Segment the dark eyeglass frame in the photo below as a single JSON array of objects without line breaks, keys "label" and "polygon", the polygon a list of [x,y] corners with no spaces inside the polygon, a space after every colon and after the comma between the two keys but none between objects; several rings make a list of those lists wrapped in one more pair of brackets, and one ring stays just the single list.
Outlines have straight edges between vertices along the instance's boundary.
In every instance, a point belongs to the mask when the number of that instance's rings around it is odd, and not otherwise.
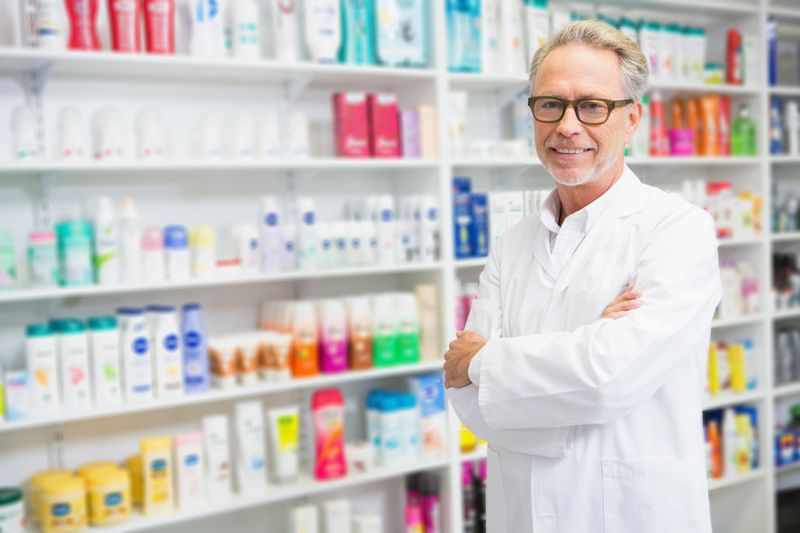
[{"label": "dark eyeglass frame", "polygon": [[[533,96],[528,98],[528,105],[535,120],[542,123],[556,123],[561,121],[569,106],[574,109],[577,119],[583,124],[593,126],[601,125],[607,122],[614,110],[628,105],[634,103],[634,99],[614,100],[592,97],[570,100],[552,96]],[[605,119],[599,122],[587,122],[581,119],[578,105],[588,101],[593,101],[602,102],[607,105],[608,112]],[[559,101],[562,105],[562,110],[561,114],[557,119],[551,120],[541,120],[535,116],[534,107],[536,102],[542,100],[552,100]]]}]

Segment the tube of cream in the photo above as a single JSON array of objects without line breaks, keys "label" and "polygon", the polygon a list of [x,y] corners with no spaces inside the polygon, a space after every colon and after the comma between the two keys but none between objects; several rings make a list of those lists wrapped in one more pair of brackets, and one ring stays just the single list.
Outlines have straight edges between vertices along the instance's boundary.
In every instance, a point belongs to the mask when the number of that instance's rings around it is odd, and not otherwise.
[{"label": "tube of cream", "polygon": [[295,405],[286,407],[269,409],[267,413],[269,428],[269,439],[270,461],[273,465],[273,479],[279,483],[286,483],[294,481],[297,477],[298,471],[299,416],[299,407]]},{"label": "tube of cream", "polygon": [[176,435],[174,441],[175,463],[177,486],[177,494],[178,506],[182,511],[201,507],[205,502],[206,490],[204,476],[203,451],[203,434],[199,432],[190,432]]},{"label": "tube of cream", "polygon": [[262,491],[266,488],[266,468],[264,422],[263,410],[260,400],[236,403],[237,467],[237,474],[239,493],[243,494]]},{"label": "tube of cream", "polygon": [[223,415],[203,417],[203,428],[205,439],[205,449],[207,493],[209,502],[214,503],[228,500],[231,495],[231,477],[230,450],[228,432],[227,416]]},{"label": "tube of cream", "polygon": [[344,449],[344,401],[340,389],[325,389],[316,391],[312,398],[312,408],[316,447],[315,464],[315,477],[319,480],[328,480],[341,478],[347,475],[347,470]]}]

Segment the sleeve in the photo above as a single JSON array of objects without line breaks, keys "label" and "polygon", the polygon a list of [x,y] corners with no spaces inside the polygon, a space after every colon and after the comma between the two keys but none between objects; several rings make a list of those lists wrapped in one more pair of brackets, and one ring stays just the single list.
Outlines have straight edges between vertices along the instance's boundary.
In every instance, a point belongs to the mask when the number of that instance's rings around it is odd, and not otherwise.
[{"label": "sleeve", "polygon": [[619,320],[601,319],[571,331],[555,332],[489,340],[481,351],[481,369],[479,395],[479,409],[486,424],[492,430],[546,429],[588,424],[605,424],[623,417],[656,392],[669,378],[673,370],[696,356],[698,347],[707,341],[713,313],[721,294],[716,237],[710,216],[703,212],[683,210],[664,221],[654,229],[636,263],[636,286],[643,294],[641,307]]},{"label": "sleeve", "polygon": [[[478,406],[479,388],[474,383],[465,387],[448,389],[447,395],[461,421],[480,439],[515,452],[555,458],[565,457],[570,454],[572,428],[505,430],[489,429]],[[499,267],[497,257],[493,251],[480,278],[478,299],[474,300],[465,329],[477,331],[487,339],[499,338],[501,334],[501,311],[499,293]],[[472,361],[479,360],[477,369],[480,369],[480,352]],[[493,250],[499,250],[501,246],[499,241]],[[471,362],[469,370],[472,374],[473,367]]]}]

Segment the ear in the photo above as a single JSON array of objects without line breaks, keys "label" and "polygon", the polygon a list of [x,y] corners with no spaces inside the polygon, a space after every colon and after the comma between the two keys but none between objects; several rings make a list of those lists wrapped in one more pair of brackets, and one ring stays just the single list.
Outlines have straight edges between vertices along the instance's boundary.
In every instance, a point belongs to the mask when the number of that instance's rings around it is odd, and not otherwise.
[{"label": "ear", "polygon": [[643,107],[640,101],[638,101],[626,107],[626,125],[625,138],[626,142],[630,141],[640,123],[643,113]]}]

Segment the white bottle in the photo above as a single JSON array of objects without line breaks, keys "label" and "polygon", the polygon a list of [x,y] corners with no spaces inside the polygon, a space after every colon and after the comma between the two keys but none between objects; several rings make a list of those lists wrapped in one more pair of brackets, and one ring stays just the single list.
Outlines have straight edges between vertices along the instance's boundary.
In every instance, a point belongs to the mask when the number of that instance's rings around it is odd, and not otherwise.
[{"label": "white bottle", "polygon": [[191,257],[191,269],[193,277],[198,278],[206,278],[213,277],[216,273],[216,234],[212,226],[201,224],[191,228],[190,233]]},{"label": "white bottle", "polygon": [[165,259],[164,250],[164,239],[163,234],[160,228],[151,226],[144,229],[142,233],[142,278],[144,283],[163,283],[166,279]]},{"label": "white bottle", "polygon": [[141,282],[142,274],[141,235],[139,221],[139,216],[134,201],[130,198],[124,198],[121,204],[120,211],[120,231],[121,253],[121,278],[123,283],[131,284]]},{"label": "white bottle", "polygon": [[84,159],[87,153],[87,148],[88,142],[83,128],[81,115],[77,108],[70,106],[61,109],[59,114],[58,125],[58,143],[57,147],[59,159],[67,161]]},{"label": "white bottle", "polygon": [[281,271],[294,271],[297,267],[297,226],[292,223],[282,225],[281,232],[281,244],[280,267]]},{"label": "white bottle", "polygon": [[234,227],[232,232],[236,247],[236,256],[240,263],[240,268],[242,273],[251,275],[257,273],[260,268],[261,255],[258,230],[254,224],[241,224]]},{"label": "white bottle", "polygon": [[794,100],[787,101],[785,115],[786,113],[786,126],[788,141],[788,154],[795,156],[800,154],[800,111],[798,108],[798,102]]},{"label": "white bottle", "polygon": [[501,7],[501,48],[505,73],[511,75],[519,75],[524,74],[527,70],[523,31],[522,2],[516,1],[504,1]]},{"label": "white bottle", "polygon": [[332,224],[320,223],[317,228],[318,242],[318,259],[317,264],[319,269],[327,269],[334,266],[334,237]]},{"label": "white bottle", "polygon": [[88,320],[95,403],[101,407],[120,405],[122,401],[122,386],[120,358],[120,340],[117,320],[113,317],[93,317]]},{"label": "white bottle", "polygon": [[115,108],[107,108],[95,112],[92,117],[92,130],[94,149],[94,158],[102,161],[115,160],[121,158],[124,152],[123,148],[121,120],[119,110]]},{"label": "white bottle", "polygon": [[123,363],[123,378],[125,399],[127,403],[143,403],[153,400],[153,385],[152,364],[149,328],[143,310],[138,308],[119,308],[117,312],[120,330],[120,352]]},{"label": "white bottle", "polygon": [[376,265],[378,262],[380,245],[378,235],[378,225],[370,219],[360,223],[362,237],[365,244],[364,251],[364,265]]},{"label": "white bottle", "polygon": [[550,16],[546,3],[542,6],[537,3],[526,3],[524,7],[528,41],[527,49],[528,53],[527,61],[529,66],[536,51],[543,46],[550,39]]},{"label": "white bottle", "polygon": [[300,158],[298,159],[308,158],[310,154],[308,126],[308,120],[305,114],[300,111],[294,110],[289,115],[289,141],[287,145],[288,152],[286,155],[290,158]]},{"label": "white bottle", "polygon": [[261,250],[261,272],[276,272],[281,270],[283,251],[283,241],[281,219],[281,211],[279,207],[279,202],[275,196],[263,196],[261,200],[261,209],[259,227],[259,238]]},{"label": "white bottle", "polygon": [[221,125],[219,117],[216,113],[206,112],[203,116],[201,123],[198,150],[199,158],[206,160],[216,160],[222,158],[222,144]]},{"label": "white bottle", "polygon": [[63,399],[62,397],[63,408],[65,412],[72,412],[90,409],[92,405],[88,339],[83,322],[73,319],[57,321],[58,327],[58,348]]},{"label": "white bottle", "polygon": [[272,14],[274,41],[274,48],[276,52],[276,59],[283,61],[296,61],[299,59],[298,32],[298,9],[296,0],[270,0]]},{"label": "white bottle", "polygon": [[323,63],[335,63],[337,59],[337,54],[341,41],[341,29],[340,6],[339,0],[305,0],[305,34],[309,52],[312,61]]},{"label": "white bottle", "polygon": [[365,264],[366,248],[367,244],[364,237],[363,230],[363,223],[351,221],[344,223],[345,233],[348,240],[347,247],[347,265],[350,267],[357,267]]},{"label": "white bottle", "polygon": [[[415,396],[411,394],[402,394],[400,397],[400,417],[402,421],[403,435],[403,448],[404,462],[409,465],[420,459],[421,451],[420,426],[421,424],[419,410]],[[412,306],[416,305],[412,298]]]},{"label": "white bottle", "polygon": [[152,345],[152,356],[155,367],[156,385],[156,394],[158,399],[178,398],[183,396],[183,364],[180,337],[180,331],[177,321],[175,308],[171,306],[159,306],[154,310],[151,333]]},{"label": "white bottle", "polygon": [[225,15],[227,1],[219,0],[186,0],[183,5],[183,18],[189,37],[188,51],[191,56],[207,59],[216,59],[225,58],[227,54],[225,39]]},{"label": "white bottle", "polygon": [[14,133],[14,139],[12,156],[15,160],[22,161],[29,161],[38,159],[39,155],[36,127],[36,115],[32,108],[25,106],[18,106],[14,111],[12,119],[12,129]]},{"label": "white bottle", "polygon": [[230,24],[229,25],[231,52],[232,57],[240,59],[248,59],[252,60],[259,59],[261,55],[261,40],[260,17],[258,3],[253,0],[232,0],[232,4],[229,9]]},{"label": "white bottle", "polygon": [[244,112],[237,113],[231,144],[231,155],[233,159],[248,160],[254,158],[254,126],[249,114]]},{"label": "white bottle", "polygon": [[318,240],[316,213],[314,203],[312,199],[308,197],[300,197],[297,201],[298,218],[297,222],[298,226],[297,247],[297,263],[300,270],[313,270],[317,268]]},{"label": "white bottle", "polygon": [[737,459],[739,444],[739,438],[735,421],[735,413],[731,407],[725,409],[723,417],[723,474],[725,478],[730,478],[736,475],[737,471]]},{"label": "white bottle", "polygon": [[400,410],[399,399],[396,394],[388,394],[380,399],[380,415],[381,455],[382,466],[392,468],[400,465],[404,462],[403,443],[403,418]]},{"label": "white bottle", "polygon": [[258,156],[267,159],[279,158],[283,152],[281,138],[281,126],[278,113],[274,108],[264,112],[261,118],[261,122],[259,128],[259,143]]},{"label": "white bottle", "polygon": [[502,69],[503,60],[501,55],[500,34],[501,6],[502,0],[483,0],[481,7],[481,58],[482,72],[488,74],[494,74],[499,73]]},{"label": "white bottle", "polygon": [[414,210],[414,216],[418,232],[419,260],[422,262],[433,262],[438,258],[439,238],[439,229],[438,210],[435,196],[426,195],[419,197]]},{"label": "white bottle", "polygon": [[331,225],[332,229],[332,246],[333,250],[332,261],[332,265],[339,268],[350,266],[348,263],[347,226],[342,222],[338,222]]},{"label": "white bottle", "polygon": [[378,263],[385,266],[393,264],[394,260],[395,219],[394,204],[390,195],[383,195],[378,199],[377,210],[374,221],[377,225],[379,247],[378,252]]},{"label": "white bottle", "polygon": [[164,135],[160,115],[155,110],[144,110],[139,113],[136,120],[137,138],[137,158],[144,161],[158,160],[162,160],[166,151]]},{"label": "white bottle", "polygon": [[102,196],[97,199],[93,212],[93,249],[96,283],[104,286],[115,285],[120,282],[120,272],[119,249],[117,226],[112,200],[108,197]]},{"label": "white bottle", "polygon": [[30,403],[34,412],[44,414],[52,414],[57,412],[61,409],[59,375],[56,336],[47,324],[30,324],[26,330],[25,349],[27,370],[30,377]]},{"label": "white bottle", "polygon": [[61,0],[36,0],[35,9],[35,22],[36,44],[37,48],[48,50],[62,50],[66,47],[62,25],[64,4]]}]

